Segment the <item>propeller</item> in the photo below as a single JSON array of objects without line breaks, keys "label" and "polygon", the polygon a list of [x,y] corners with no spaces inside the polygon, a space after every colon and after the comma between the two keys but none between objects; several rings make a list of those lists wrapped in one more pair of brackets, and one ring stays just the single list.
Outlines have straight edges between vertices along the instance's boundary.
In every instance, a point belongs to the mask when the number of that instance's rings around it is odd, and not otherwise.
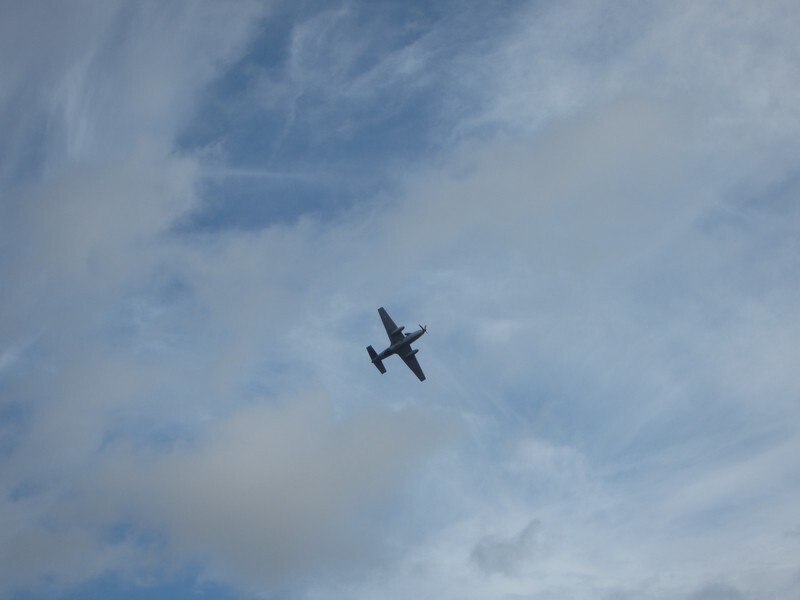
[{"label": "propeller", "polygon": [[423,332],[424,333],[428,332],[427,331],[427,327],[420,324],[419,326]]}]

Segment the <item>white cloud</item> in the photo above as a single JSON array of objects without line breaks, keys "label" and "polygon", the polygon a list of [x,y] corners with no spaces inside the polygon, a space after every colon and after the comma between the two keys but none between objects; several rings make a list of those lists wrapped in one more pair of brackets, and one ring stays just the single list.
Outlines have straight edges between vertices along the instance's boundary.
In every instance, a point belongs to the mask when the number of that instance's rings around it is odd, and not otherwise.
[{"label": "white cloud", "polygon": [[759,8],[747,2],[680,2],[658,7],[621,3],[591,4],[575,1],[555,4],[544,9],[535,6],[519,23],[518,34],[500,47],[490,64],[495,68],[489,91],[494,99],[493,108],[483,117],[535,131],[552,120],[578,113],[623,94],[647,94],[681,104],[687,103],[713,124],[733,130],[740,140],[751,142],[790,135],[798,126],[797,45],[792,34],[797,17],[793,3],[778,1]]}]

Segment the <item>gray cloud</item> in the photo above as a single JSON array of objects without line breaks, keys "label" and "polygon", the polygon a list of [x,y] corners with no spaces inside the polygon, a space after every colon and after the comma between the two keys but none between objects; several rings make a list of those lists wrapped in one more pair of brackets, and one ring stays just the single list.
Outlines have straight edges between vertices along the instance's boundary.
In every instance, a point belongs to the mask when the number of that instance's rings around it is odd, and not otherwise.
[{"label": "gray cloud", "polygon": [[400,488],[399,484],[442,439],[442,427],[416,412],[373,410],[339,421],[329,400],[313,396],[291,400],[279,407],[252,406],[212,424],[198,440],[177,445],[171,451],[135,451],[121,447],[108,449],[95,481],[88,482],[89,496],[80,499],[87,518],[102,513],[108,523],[115,518],[129,520],[144,531],[164,531],[168,540],[167,552],[178,564],[195,559],[207,560],[210,576],[269,587],[324,566],[354,567],[374,560],[380,525],[372,522],[371,512]]},{"label": "gray cloud", "polygon": [[741,591],[734,587],[726,584],[719,583],[715,583],[703,587],[690,595],[690,600],[743,600],[747,597]]},{"label": "gray cloud", "polygon": [[488,535],[480,539],[471,551],[470,558],[482,571],[488,574],[500,573],[507,575],[515,575],[525,563],[536,558],[543,551],[542,526],[538,520],[533,519],[518,533],[509,537],[505,537],[494,534]]}]

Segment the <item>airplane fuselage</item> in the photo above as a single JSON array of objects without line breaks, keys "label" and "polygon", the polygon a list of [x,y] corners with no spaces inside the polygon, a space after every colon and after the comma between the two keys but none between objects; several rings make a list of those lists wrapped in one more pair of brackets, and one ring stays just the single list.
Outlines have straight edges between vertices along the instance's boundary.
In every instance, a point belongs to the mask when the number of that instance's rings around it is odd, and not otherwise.
[{"label": "airplane fuselage", "polygon": [[[392,355],[396,354],[403,355],[408,354],[408,347],[425,333],[424,329],[420,329],[411,333],[404,334],[404,339],[398,341],[392,344],[379,354],[372,362],[376,360],[382,360]],[[414,355],[419,350],[412,350]]]}]

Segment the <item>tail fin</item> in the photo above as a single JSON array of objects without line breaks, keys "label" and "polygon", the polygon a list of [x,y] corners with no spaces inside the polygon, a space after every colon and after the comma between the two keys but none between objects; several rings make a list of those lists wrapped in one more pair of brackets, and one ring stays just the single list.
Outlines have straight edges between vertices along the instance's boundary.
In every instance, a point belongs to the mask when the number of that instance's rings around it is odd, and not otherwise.
[{"label": "tail fin", "polygon": [[367,349],[372,362],[381,373],[386,373],[386,370],[381,360],[378,360],[378,355],[370,344]]}]

